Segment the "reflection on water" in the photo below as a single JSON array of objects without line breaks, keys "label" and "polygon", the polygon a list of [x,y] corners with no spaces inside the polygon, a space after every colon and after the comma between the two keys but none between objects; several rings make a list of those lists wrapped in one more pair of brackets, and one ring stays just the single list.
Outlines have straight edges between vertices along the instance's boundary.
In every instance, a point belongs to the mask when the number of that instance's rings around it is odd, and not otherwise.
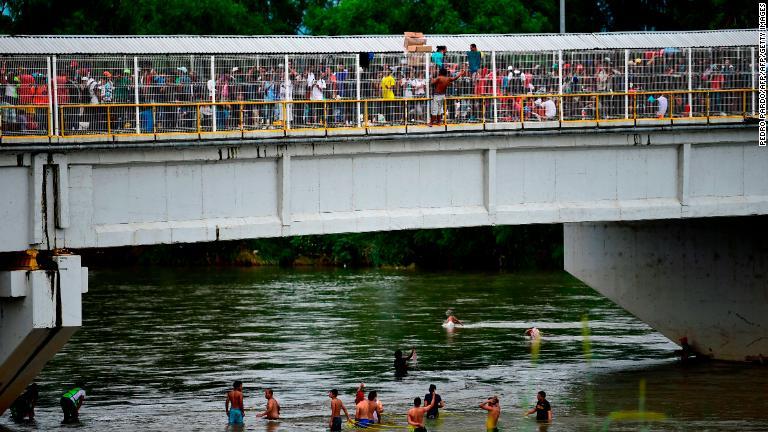
[{"label": "reflection on water", "polygon": [[[676,346],[590,289],[564,274],[405,273],[378,271],[294,271],[267,269],[203,271],[159,270],[92,272],[89,293],[84,296],[84,327],[46,369],[40,378],[42,400],[36,427],[13,425],[6,416],[0,420],[0,430],[59,430],[58,396],[78,379],[86,382],[89,394],[81,413],[81,431],[110,431],[227,430],[224,407],[224,394],[235,378],[245,381],[246,431],[326,431],[329,389],[337,387],[347,408],[354,413],[354,391],[361,380],[378,393],[385,406],[385,430],[405,430],[405,413],[415,396],[424,396],[430,383],[435,383],[446,404],[445,416],[427,424],[429,431],[484,431],[485,415],[476,405],[492,394],[500,396],[502,409],[500,428],[505,431],[700,431],[768,431],[768,374],[765,369],[721,364],[680,367],[672,357]],[[640,380],[646,379],[645,409],[667,415],[667,420],[645,424],[634,422],[604,423],[611,412],[638,409]],[[547,428],[524,416],[540,389],[547,390],[556,420]],[[394,380],[392,366],[394,349],[417,348],[418,364],[403,380]],[[254,418],[264,407],[263,388],[273,387],[285,418],[279,423]],[[449,331],[440,326],[446,309],[452,307],[466,326]],[[522,333],[533,324],[543,331],[541,346],[533,348]],[[589,315],[589,363],[585,357],[581,317]]]}]

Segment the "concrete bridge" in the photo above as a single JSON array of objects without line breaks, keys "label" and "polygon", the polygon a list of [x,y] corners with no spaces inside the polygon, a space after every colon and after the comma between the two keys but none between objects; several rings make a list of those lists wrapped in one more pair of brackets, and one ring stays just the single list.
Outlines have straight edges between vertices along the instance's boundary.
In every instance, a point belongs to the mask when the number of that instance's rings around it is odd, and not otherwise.
[{"label": "concrete bridge", "polygon": [[[315,131],[290,131],[286,123],[266,135],[250,135],[241,129],[205,135],[200,128],[185,135],[137,134],[127,139],[112,132],[74,139],[53,134],[18,136],[0,145],[0,313],[0,411],[4,410],[81,324],[81,294],[87,291],[87,271],[70,249],[212,241],[311,234],[512,224],[564,223],[566,269],[671,339],[687,338],[695,350],[721,360],[754,361],[768,354],[766,306],[768,255],[761,229],[768,211],[768,152],[757,144],[757,129],[749,120],[750,89],[740,89],[740,115],[670,110],[668,117],[637,118],[618,107],[619,118],[578,119],[570,124],[564,113],[557,120],[541,121],[522,115],[515,120],[494,119],[473,124],[450,124],[446,115],[440,127],[404,124],[385,129],[363,124],[347,133],[325,125]],[[593,96],[597,102],[630,100],[630,92]],[[488,108],[499,107],[504,96],[491,96]],[[558,93],[561,108],[568,96]]]}]

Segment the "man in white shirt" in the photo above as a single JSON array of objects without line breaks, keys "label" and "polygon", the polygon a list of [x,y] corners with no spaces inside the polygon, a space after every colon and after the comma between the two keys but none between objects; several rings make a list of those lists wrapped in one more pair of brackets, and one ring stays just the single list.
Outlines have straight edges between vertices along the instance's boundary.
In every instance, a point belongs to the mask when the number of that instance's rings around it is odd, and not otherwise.
[{"label": "man in white shirt", "polygon": [[[315,101],[323,101],[323,92],[326,87],[326,84],[322,72],[319,78],[316,78],[314,73],[310,72],[307,78],[307,86],[310,90],[310,100]],[[318,123],[318,117],[322,118],[322,112],[323,108],[322,104],[314,103],[310,105],[311,118],[313,123]]]}]

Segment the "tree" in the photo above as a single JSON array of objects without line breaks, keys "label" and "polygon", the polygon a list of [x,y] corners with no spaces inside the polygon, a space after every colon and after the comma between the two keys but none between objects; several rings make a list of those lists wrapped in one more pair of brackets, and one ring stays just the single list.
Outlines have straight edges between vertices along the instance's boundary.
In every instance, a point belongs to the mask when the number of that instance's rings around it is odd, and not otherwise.
[{"label": "tree", "polygon": [[20,34],[177,34],[295,34],[301,23],[302,16],[307,0],[131,0],[69,0],[65,1],[43,0],[10,0],[3,3],[4,19],[0,21],[1,30],[7,33]]},{"label": "tree", "polygon": [[304,25],[311,34],[321,35],[366,34],[396,34],[405,31],[421,31],[434,34],[479,33],[535,33],[552,30],[552,21],[547,17],[553,14],[552,5],[533,2],[529,5],[520,0],[476,0],[470,1],[448,0],[327,0],[308,8],[304,18]]}]

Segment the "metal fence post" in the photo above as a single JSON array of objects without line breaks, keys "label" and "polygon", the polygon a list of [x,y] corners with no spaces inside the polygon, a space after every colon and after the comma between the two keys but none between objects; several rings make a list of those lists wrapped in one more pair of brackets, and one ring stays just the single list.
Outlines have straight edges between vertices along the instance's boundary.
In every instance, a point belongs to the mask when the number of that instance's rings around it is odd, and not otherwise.
[{"label": "metal fence post", "polygon": [[290,80],[289,55],[288,57],[287,53],[284,57],[284,98],[282,106],[283,120],[283,128],[286,130],[290,128],[290,115],[289,111],[291,108],[286,102],[293,99],[293,86]]},{"label": "metal fence post", "polygon": [[558,50],[558,93],[560,97],[559,111],[560,113],[560,121],[563,121],[564,117],[564,98],[562,97],[563,93],[563,54],[562,50]]},{"label": "metal fence post", "polygon": [[216,101],[216,90],[215,67],[215,57],[211,55],[210,60],[210,66],[211,80],[213,84],[213,90],[211,91],[209,90],[211,94],[212,110],[212,131],[217,132],[217,112],[215,103]]},{"label": "metal fence post", "polygon": [[751,93],[752,97],[751,98],[752,108],[751,112],[752,116],[755,116],[756,94],[755,90],[756,88],[756,80],[757,74],[756,76],[755,57],[755,47],[750,47],[751,62],[750,65],[752,78],[751,83],[751,87],[753,91]]},{"label": "metal fence post", "polygon": [[362,72],[360,64],[360,59],[359,54],[356,58],[356,99],[358,102],[356,103],[357,107],[357,127],[360,128],[361,126],[362,115],[361,106],[360,99],[361,101],[361,74]]},{"label": "metal fence post", "polygon": [[692,83],[692,49],[688,47],[688,66],[687,70],[688,74],[688,99],[689,113],[689,117],[693,117],[693,106]]},{"label": "metal fence post", "polygon": [[136,134],[141,134],[140,121],[140,111],[139,102],[140,104],[139,95],[139,73],[140,71],[138,63],[138,57],[134,56],[134,92],[135,114],[135,126]]},{"label": "metal fence post", "polygon": [[428,100],[426,105],[427,109],[427,114],[429,118],[430,125],[432,121],[431,110],[431,86],[430,71],[430,67],[431,53],[424,53],[425,59],[425,93]]},{"label": "metal fence post", "polygon": [[53,63],[50,56],[47,60],[48,72],[48,98],[49,106],[48,125],[49,135],[58,135],[58,115],[55,115],[55,108],[58,101],[57,94],[56,71],[55,56],[53,56]]},{"label": "metal fence post", "polygon": [[625,120],[629,118],[629,98],[628,94],[629,90],[629,50],[625,48],[624,53],[624,90]]},{"label": "metal fence post", "polygon": [[491,55],[492,77],[492,82],[493,104],[493,113],[494,123],[498,123],[498,110],[497,87],[497,74],[496,55],[496,51],[492,51]]}]

